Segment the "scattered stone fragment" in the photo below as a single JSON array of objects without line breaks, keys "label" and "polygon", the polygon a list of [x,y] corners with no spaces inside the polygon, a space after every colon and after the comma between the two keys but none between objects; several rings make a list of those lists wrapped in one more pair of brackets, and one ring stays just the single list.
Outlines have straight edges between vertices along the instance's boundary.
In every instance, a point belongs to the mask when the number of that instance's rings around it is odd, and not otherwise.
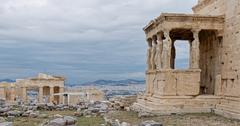
[{"label": "scattered stone fragment", "polygon": [[4,123],[0,123],[0,126],[13,126],[13,123],[11,122],[2,122]]},{"label": "scattered stone fragment", "polygon": [[83,116],[83,112],[74,112],[74,116],[79,117]]},{"label": "scattered stone fragment", "polygon": [[50,117],[46,114],[41,114],[40,113],[39,118],[47,118]]},{"label": "scattered stone fragment", "polygon": [[150,121],[145,121],[138,125],[141,126],[164,126],[160,123],[156,122],[152,120]]},{"label": "scattered stone fragment", "polygon": [[17,110],[13,111],[8,111],[7,114],[9,116],[16,116],[14,117],[20,116],[21,112],[19,111],[15,111]]},{"label": "scattered stone fragment", "polygon": [[2,123],[6,121],[6,119],[2,117],[0,117],[0,123]]},{"label": "scattered stone fragment", "polygon": [[50,126],[65,126],[66,124],[66,120],[65,120],[62,118],[56,118],[56,119],[49,121],[51,122],[47,125]]},{"label": "scattered stone fragment", "polygon": [[33,112],[29,114],[29,117],[33,118],[37,118],[38,117],[38,113],[35,113]]},{"label": "scattered stone fragment", "polygon": [[13,122],[15,117],[13,116],[8,116],[7,119],[7,121],[12,122]]},{"label": "scattered stone fragment", "polygon": [[151,117],[155,115],[152,114],[144,111],[140,111],[138,114],[138,116],[139,118],[144,117]]},{"label": "scattered stone fragment", "polygon": [[69,116],[64,116],[64,118],[63,118],[66,122],[67,125],[72,125],[76,123],[77,121],[77,119],[73,117]]},{"label": "scattered stone fragment", "polygon": [[129,123],[123,122],[122,121],[121,126],[131,126]]},{"label": "scattered stone fragment", "polygon": [[5,108],[0,107],[0,113],[8,112],[10,109],[7,107],[3,107]]},{"label": "scattered stone fragment", "polygon": [[56,114],[52,117],[57,118],[63,118],[63,116],[59,114]]}]

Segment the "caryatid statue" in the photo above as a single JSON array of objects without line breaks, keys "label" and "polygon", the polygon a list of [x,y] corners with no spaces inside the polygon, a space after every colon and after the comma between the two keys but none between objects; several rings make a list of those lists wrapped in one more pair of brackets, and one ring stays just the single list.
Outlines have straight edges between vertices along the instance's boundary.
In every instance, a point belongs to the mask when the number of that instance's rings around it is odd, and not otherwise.
[{"label": "caryatid statue", "polygon": [[149,39],[147,40],[148,44],[147,56],[147,60],[148,70],[151,70],[152,68],[151,58],[152,44],[152,39]]},{"label": "caryatid statue", "polygon": [[151,67],[152,65],[152,70],[155,70],[156,68],[155,60],[156,54],[157,42],[154,38],[152,41],[152,45],[151,56],[151,65],[152,63]]},{"label": "caryatid statue", "polygon": [[200,29],[194,29],[193,31],[192,29],[194,40],[192,41],[191,48],[191,59],[192,57],[191,61],[191,65],[190,63],[192,69],[193,68],[197,68],[198,70],[199,66],[199,35]]},{"label": "caryatid statue", "polygon": [[165,32],[164,30],[164,35],[165,39],[163,41],[163,49],[162,56],[163,64],[163,68],[168,69],[170,68],[170,64],[171,52],[171,48],[172,44],[171,39],[169,35],[169,31],[167,29]]},{"label": "caryatid statue", "polygon": [[162,68],[162,54],[161,56],[163,49],[163,44],[162,35],[163,37],[162,33],[158,33],[157,36],[157,47],[156,49],[157,51],[156,50],[155,63],[158,70]]}]

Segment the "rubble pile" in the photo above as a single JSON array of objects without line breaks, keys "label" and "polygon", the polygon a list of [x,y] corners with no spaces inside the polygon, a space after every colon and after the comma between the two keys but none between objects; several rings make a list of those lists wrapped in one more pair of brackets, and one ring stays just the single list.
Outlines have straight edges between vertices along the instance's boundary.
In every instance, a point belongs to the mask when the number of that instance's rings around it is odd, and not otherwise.
[{"label": "rubble pile", "polygon": [[[18,105],[9,105],[1,104],[0,109],[0,126],[12,126],[13,124],[14,118],[18,117],[39,118],[45,119],[42,125],[43,126],[72,126],[76,125],[78,116],[79,117],[95,117],[99,116],[104,118],[106,123],[105,124],[105,125],[116,126],[131,126],[131,125],[125,122],[121,122],[117,120],[108,120],[106,117],[107,113],[117,111],[130,111],[130,107],[135,101],[136,97],[134,96],[130,96],[126,97],[121,97],[113,98],[108,101],[84,102],[82,102],[76,105],[66,105],[58,104],[60,105],[48,104],[34,104],[22,105],[24,104]],[[66,111],[64,110],[69,110],[74,111],[74,114],[69,116],[64,116],[59,114],[51,115],[41,113],[41,111]],[[145,125],[140,125],[143,126]]]},{"label": "rubble pile", "polygon": [[76,122],[77,124],[77,119],[75,117],[69,116],[65,116],[57,115],[59,116],[55,116],[55,118],[49,121],[44,123],[44,124],[41,125],[45,126],[75,126]]},{"label": "rubble pile", "polygon": [[136,102],[136,97],[138,96],[126,96],[124,97],[116,97],[112,98],[109,100],[110,104],[109,108],[110,107],[113,108],[115,110],[121,110],[130,111],[130,105],[131,107],[133,103]]},{"label": "rubble pile", "polygon": [[74,114],[74,115],[79,117],[81,116],[85,116],[89,117],[94,116],[94,117],[99,116],[105,116],[103,115],[109,111],[107,103],[103,102],[94,102],[92,103],[91,103],[80,106],[79,107],[75,113]]}]

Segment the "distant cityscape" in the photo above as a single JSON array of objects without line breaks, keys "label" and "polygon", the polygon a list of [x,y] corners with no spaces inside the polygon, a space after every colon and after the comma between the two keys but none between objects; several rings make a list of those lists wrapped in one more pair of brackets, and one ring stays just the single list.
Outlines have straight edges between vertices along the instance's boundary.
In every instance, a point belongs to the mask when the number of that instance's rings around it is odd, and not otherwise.
[{"label": "distant cityscape", "polygon": [[125,80],[121,80],[117,81],[109,80],[96,80],[98,81],[84,83],[80,85],[70,85],[70,87],[75,88],[85,88],[94,87],[101,90],[105,92],[106,97],[120,96],[135,95],[144,91],[145,89],[145,80],[140,80],[129,79]]},{"label": "distant cityscape", "polygon": [[[72,88],[77,89],[77,88],[81,89],[85,89],[91,87],[93,87],[101,90],[105,93],[106,97],[110,98],[116,96],[124,96],[135,95],[139,93],[142,93],[145,89],[145,81],[146,80],[125,79],[127,80],[97,80],[92,82],[88,82],[80,84],[65,84],[67,88]],[[16,81],[9,79],[2,79],[0,82],[7,82],[11,83]],[[27,92],[30,93],[32,95],[36,95],[36,92]]]}]

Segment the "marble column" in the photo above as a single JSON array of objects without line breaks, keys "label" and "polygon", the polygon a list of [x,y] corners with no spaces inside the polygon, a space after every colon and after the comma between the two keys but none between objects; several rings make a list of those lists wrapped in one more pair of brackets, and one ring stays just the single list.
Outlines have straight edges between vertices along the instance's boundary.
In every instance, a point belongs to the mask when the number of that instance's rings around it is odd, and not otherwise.
[{"label": "marble column", "polygon": [[69,93],[67,97],[68,99],[68,103],[66,104],[70,105],[70,96]]},{"label": "marble column", "polygon": [[152,43],[152,39],[149,39],[147,40],[148,44],[147,57],[147,63],[148,67],[147,70],[151,70],[152,68],[151,57]]},{"label": "marble column", "polygon": [[157,46],[156,57],[155,62],[157,70],[163,69],[162,68],[162,57],[163,45],[163,41],[162,37],[163,39],[163,35],[161,32],[157,34]]},{"label": "marble column", "polygon": [[[59,95],[59,100],[60,104],[64,104],[63,99],[63,95]],[[60,93],[64,93],[64,87],[60,87],[59,92]]]},{"label": "marble column", "polygon": [[171,69],[171,55],[172,41],[169,34],[171,32],[168,30],[164,30],[164,35],[165,39],[163,41],[163,51],[162,55],[163,61],[163,69]]},{"label": "marble column", "polygon": [[53,96],[54,92],[54,87],[50,87],[50,101],[48,102],[52,103],[54,100],[54,94]]},{"label": "marble column", "polygon": [[190,52],[191,56],[191,62],[190,67],[193,69],[199,69],[200,52],[199,46],[200,44],[199,39],[199,35],[200,29],[194,29],[192,30],[193,34],[193,37],[194,39],[191,44],[191,54]]},{"label": "marble column", "polygon": [[43,103],[43,87],[39,87],[39,94],[38,92],[39,103]]}]

